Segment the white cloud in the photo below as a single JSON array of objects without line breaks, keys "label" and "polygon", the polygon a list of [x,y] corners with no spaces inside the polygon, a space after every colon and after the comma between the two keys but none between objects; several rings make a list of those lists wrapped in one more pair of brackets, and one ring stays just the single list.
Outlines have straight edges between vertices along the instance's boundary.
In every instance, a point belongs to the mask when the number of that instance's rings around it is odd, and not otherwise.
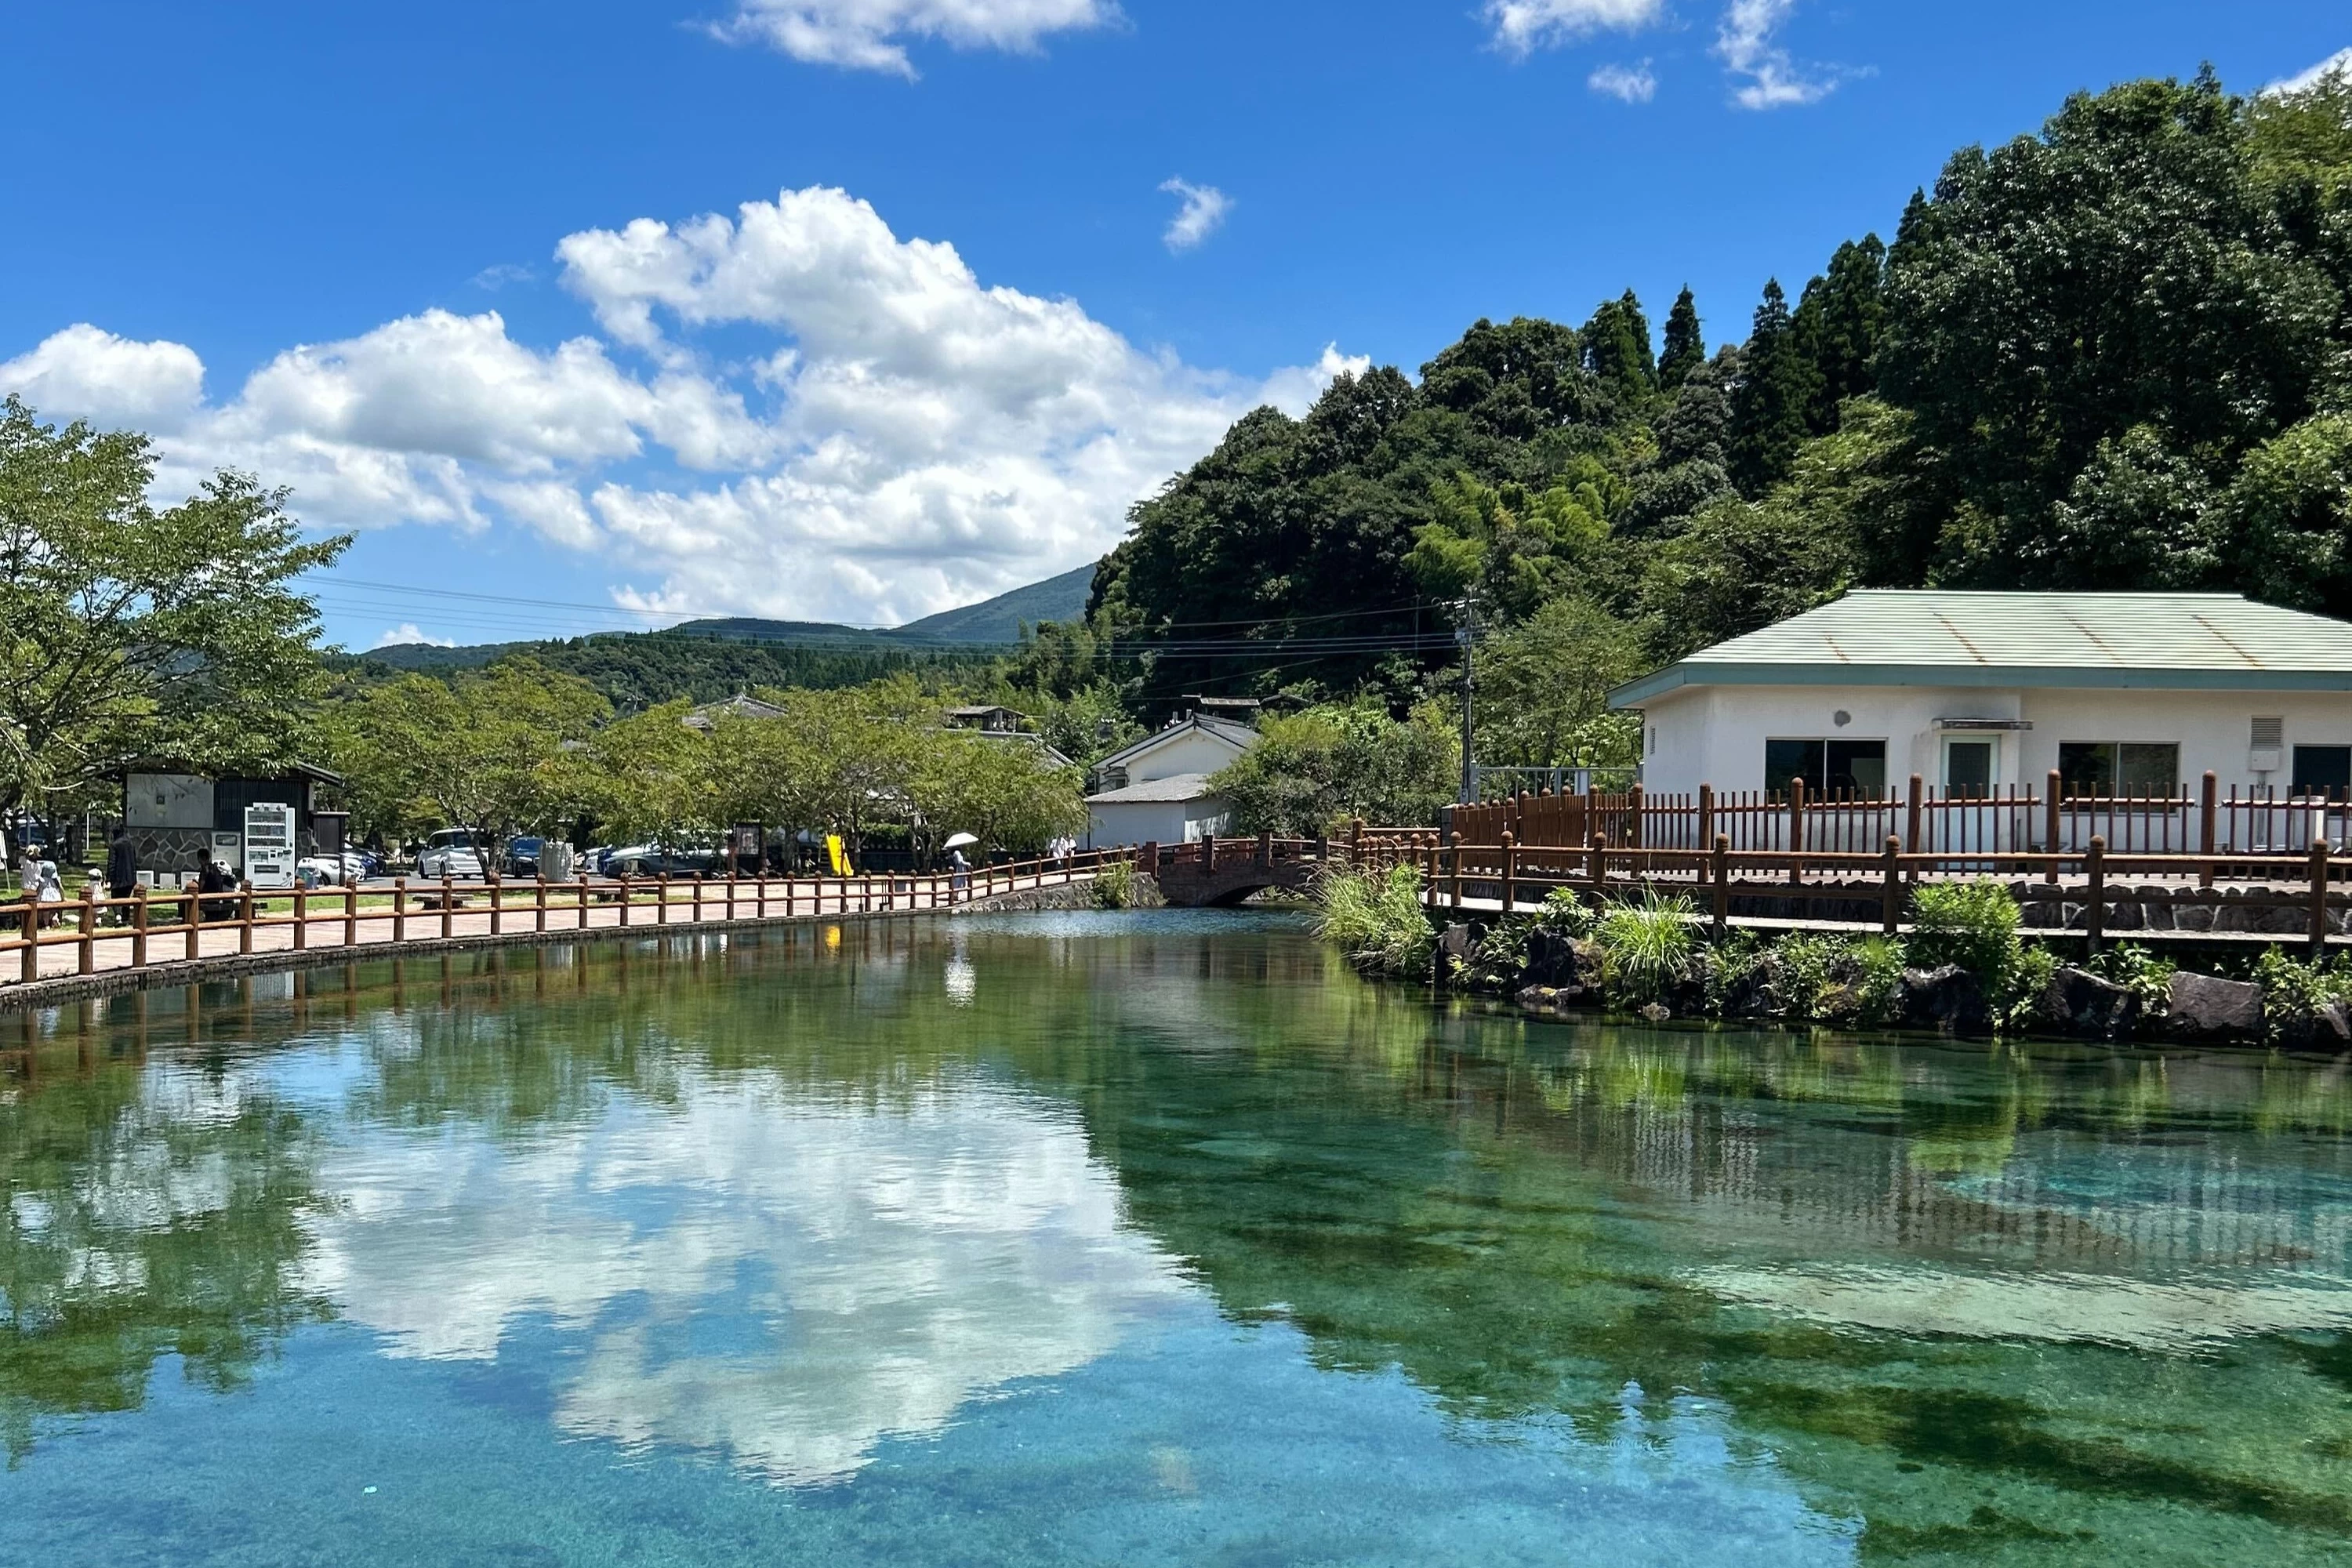
[{"label": "white cloud", "polygon": [[425,646],[439,647],[451,647],[457,646],[454,639],[435,637],[424,632],[412,621],[383,631],[372,646],[371,649],[404,646]]},{"label": "white cloud", "polygon": [[470,280],[474,286],[490,291],[495,291],[507,286],[522,284],[536,280],[536,274],[531,268],[519,264],[499,263],[484,268]]},{"label": "white cloud", "polygon": [[137,426],[152,430],[174,429],[194,411],[202,396],[203,366],[196,353],[184,345],[167,342],[136,342],[80,322],[56,332],[26,353],[0,364],[0,394],[16,393],[38,414],[59,418],[85,418],[111,426]]},{"label": "white cloud", "polygon": [[1835,79],[1823,78],[1799,68],[1787,50],[1774,42],[1774,35],[1793,11],[1796,0],[1732,0],[1720,23],[1714,51],[1731,75],[1748,79],[1734,94],[1734,102],[1751,110],[1816,103],[1835,89]]},{"label": "white cloud", "polygon": [[[204,403],[202,362],[178,342],[134,343],[86,326],[68,329],[0,369],[35,405],[160,432],[159,496],[176,500],[215,467],[233,466],[293,489],[296,515],[323,527],[522,527],[606,566],[616,604],[682,614],[734,613],[873,623],[909,619],[1071,569],[1117,542],[1129,508],[1214,445],[1234,419],[1262,401],[1300,413],[1335,375],[1366,367],[1328,347],[1317,362],[1252,380],[1198,369],[1133,344],[1076,304],[980,281],[950,244],[898,237],[868,205],[837,190],[810,188],[674,226],[649,219],[571,236],[557,247],[562,283],[589,307],[600,330],[543,349],[515,341],[500,314],[424,310],[341,341],[287,348],[253,373],[232,398]],[[731,358],[722,363],[698,342],[705,328],[723,328]]]},{"label": "white cloud", "polygon": [[1492,28],[1496,47],[1522,59],[1538,47],[1559,46],[1604,29],[1632,32],[1655,24],[1664,15],[1664,0],[1487,0],[1482,14]]},{"label": "white cloud", "polygon": [[1234,205],[1229,195],[1214,186],[1197,185],[1180,178],[1171,178],[1159,186],[1161,192],[1181,197],[1181,205],[1162,237],[1170,251],[1180,252],[1196,247],[1221,226]]},{"label": "white cloud", "polygon": [[1588,78],[1588,87],[1593,91],[1616,98],[1627,103],[1647,103],[1653,100],[1657,88],[1657,79],[1647,59],[1631,67],[1616,64],[1605,64],[1594,69]]},{"label": "white cloud", "polygon": [[915,77],[905,42],[916,38],[935,38],[960,48],[986,48],[1019,52],[1034,50],[1046,34],[1103,26],[1119,16],[1113,0],[740,0],[734,16],[713,30],[729,41],[763,43],[804,62]]},{"label": "white cloud", "polygon": [[2263,95],[2279,95],[2306,91],[2332,75],[2343,74],[2352,79],[2352,47],[2347,47],[2295,75],[2272,83],[2262,89]]}]

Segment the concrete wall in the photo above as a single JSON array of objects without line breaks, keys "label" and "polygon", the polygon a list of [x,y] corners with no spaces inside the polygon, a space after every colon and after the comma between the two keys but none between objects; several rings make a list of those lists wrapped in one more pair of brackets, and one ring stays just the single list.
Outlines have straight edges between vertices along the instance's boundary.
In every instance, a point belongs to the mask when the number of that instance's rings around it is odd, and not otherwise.
[{"label": "concrete wall", "polygon": [[[2180,783],[2193,791],[2206,770],[2215,772],[2223,789],[2288,784],[2294,745],[2352,745],[2352,694],[1907,687],[1726,687],[1684,688],[1655,700],[1646,710],[1643,783],[1653,793],[1695,793],[1702,782],[1723,791],[1763,789],[1765,742],[1769,737],[1885,741],[1888,783],[1899,792],[1914,772],[1933,785],[1944,783],[1940,720],[1964,718],[2027,721],[2030,731],[1966,734],[1954,738],[1999,742],[1995,784],[2040,786],[2055,767],[2063,742],[2178,742]],[[2284,719],[2284,742],[2277,772],[2259,776],[2250,766],[2251,720],[2259,715]]]}]

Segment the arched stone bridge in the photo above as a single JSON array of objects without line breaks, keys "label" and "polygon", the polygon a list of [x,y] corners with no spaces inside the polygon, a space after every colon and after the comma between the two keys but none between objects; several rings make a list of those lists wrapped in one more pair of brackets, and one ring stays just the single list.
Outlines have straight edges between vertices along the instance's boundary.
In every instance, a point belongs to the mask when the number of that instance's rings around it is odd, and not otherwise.
[{"label": "arched stone bridge", "polygon": [[1237,904],[1255,893],[1273,888],[1304,893],[1325,860],[1328,847],[1319,841],[1279,840],[1262,838],[1203,839],[1196,843],[1163,847],[1147,846],[1140,858],[1145,867],[1156,867],[1155,879],[1167,903],[1178,907],[1207,907]]}]

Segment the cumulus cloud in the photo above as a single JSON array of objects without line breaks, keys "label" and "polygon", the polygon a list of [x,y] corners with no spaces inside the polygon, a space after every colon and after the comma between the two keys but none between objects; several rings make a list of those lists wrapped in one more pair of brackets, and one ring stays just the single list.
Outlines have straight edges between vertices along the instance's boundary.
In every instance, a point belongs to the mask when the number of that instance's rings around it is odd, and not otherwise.
[{"label": "cumulus cloud", "polygon": [[370,647],[374,648],[405,646],[425,646],[439,647],[452,647],[457,646],[454,639],[435,637],[424,632],[412,621],[383,631]]},{"label": "cumulus cloud", "polygon": [[1828,96],[1836,88],[1835,79],[1797,65],[1788,51],[1775,42],[1775,35],[1794,10],[1795,0],[1733,0],[1721,19],[1714,51],[1733,77],[1747,79],[1734,92],[1734,101],[1743,108],[1758,110],[1812,104]]},{"label": "cumulus cloud", "polygon": [[1103,26],[1119,15],[1112,0],[741,0],[734,16],[713,30],[728,41],[761,43],[807,63],[898,74],[911,79],[916,74],[905,47],[908,39],[937,39],[961,48],[1030,52],[1050,33]]},{"label": "cumulus cloud", "polygon": [[1198,247],[1223,224],[1233,205],[1231,197],[1214,186],[1197,185],[1180,178],[1171,178],[1159,186],[1161,192],[1180,196],[1181,205],[1162,237],[1165,244],[1171,252],[1182,252]]},{"label": "cumulus cloud", "polygon": [[1588,78],[1588,87],[1593,91],[1616,98],[1627,103],[1648,103],[1654,100],[1658,81],[1646,59],[1633,66],[1605,64],[1594,69]]},{"label": "cumulus cloud", "polygon": [[47,415],[156,430],[176,429],[195,409],[202,396],[203,365],[193,350],[173,342],[135,342],[81,322],[54,333],[31,351],[0,364],[0,394],[16,393],[29,405]]},{"label": "cumulus cloud", "polygon": [[2269,84],[2261,91],[2265,95],[2281,95],[2306,91],[2330,77],[2341,74],[2352,79],[2352,47],[2347,47],[2297,74]]},{"label": "cumulus cloud", "polygon": [[[86,326],[68,329],[0,369],[42,413],[79,413],[161,433],[160,494],[182,496],[215,467],[233,466],[292,488],[297,514],[321,527],[521,527],[608,566],[616,605],[677,615],[734,613],[876,623],[908,619],[1070,570],[1117,542],[1129,506],[1214,445],[1231,422],[1262,401],[1300,413],[1334,376],[1366,367],[1328,346],[1317,361],[1254,380],[1198,369],[1134,344],[1072,302],[982,282],[950,244],[898,237],[868,205],[835,189],[807,189],[674,225],[649,218],[569,236],[556,248],[562,283],[592,313],[598,331],[543,348],[516,341],[500,314],[424,310],[338,342],[294,346],[270,358],[227,400],[205,402],[202,362],[181,343],[131,342]],[[709,351],[705,335],[724,338],[730,358]]]}]

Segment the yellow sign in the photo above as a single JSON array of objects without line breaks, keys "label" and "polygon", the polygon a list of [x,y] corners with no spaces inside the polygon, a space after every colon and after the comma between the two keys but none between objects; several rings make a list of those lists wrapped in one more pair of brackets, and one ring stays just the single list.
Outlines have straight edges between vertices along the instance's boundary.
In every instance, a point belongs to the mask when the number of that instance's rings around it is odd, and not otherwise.
[{"label": "yellow sign", "polygon": [[824,841],[828,863],[833,874],[839,876],[850,875],[850,867],[842,838],[836,835],[828,835]]}]

